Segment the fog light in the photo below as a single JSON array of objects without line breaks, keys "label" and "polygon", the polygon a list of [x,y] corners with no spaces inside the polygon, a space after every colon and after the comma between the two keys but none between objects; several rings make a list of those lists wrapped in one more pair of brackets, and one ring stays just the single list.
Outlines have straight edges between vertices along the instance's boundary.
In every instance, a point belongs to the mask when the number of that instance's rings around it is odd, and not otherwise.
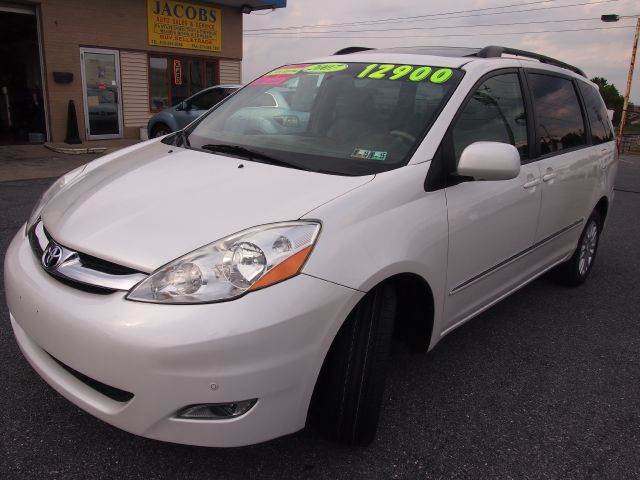
[{"label": "fog light", "polygon": [[185,407],[178,411],[177,417],[191,419],[224,419],[235,418],[243,415],[249,411],[256,403],[257,399],[248,400],[228,403],[208,404],[198,404]]}]

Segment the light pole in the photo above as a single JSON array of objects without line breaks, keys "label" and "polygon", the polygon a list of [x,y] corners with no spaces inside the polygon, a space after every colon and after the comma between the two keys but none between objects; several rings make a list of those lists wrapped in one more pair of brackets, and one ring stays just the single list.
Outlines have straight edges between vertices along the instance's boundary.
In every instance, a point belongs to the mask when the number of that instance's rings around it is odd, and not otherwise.
[{"label": "light pole", "polygon": [[[616,145],[619,152],[622,143],[623,133],[626,122],[629,99],[632,83],[634,69],[638,43],[638,41],[640,34],[640,17],[637,17],[636,28],[634,36],[632,51],[627,80],[622,112]],[[602,15],[600,19],[604,22],[616,22],[620,19],[619,15],[609,14],[607,15]]]}]

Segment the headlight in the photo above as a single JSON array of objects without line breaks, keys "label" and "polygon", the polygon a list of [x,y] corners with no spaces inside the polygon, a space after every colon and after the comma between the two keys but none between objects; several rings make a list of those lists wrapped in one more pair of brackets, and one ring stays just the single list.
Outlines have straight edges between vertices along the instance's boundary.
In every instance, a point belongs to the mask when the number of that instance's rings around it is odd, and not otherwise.
[{"label": "headlight", "polygon": [[198,249],[158,269],[129,292],[126,298],[130,300],[155,303],[185,304],[215,302],[237,298],[249,291],[260,289],[287,279],[298,274],[312,250],[320,230],[320,223],[308,221],[296,221],[279,223],[255,227],[227,237]]},{"label": "headlight", "polygon": [[42,211],[52,198],[62,191],[67,188],[80,176],[86,165],[84,165],[69,172],[58,179],[46,190],[32,211],[26,225],[26,231],[27,233],[38,220],[41,215]]}]

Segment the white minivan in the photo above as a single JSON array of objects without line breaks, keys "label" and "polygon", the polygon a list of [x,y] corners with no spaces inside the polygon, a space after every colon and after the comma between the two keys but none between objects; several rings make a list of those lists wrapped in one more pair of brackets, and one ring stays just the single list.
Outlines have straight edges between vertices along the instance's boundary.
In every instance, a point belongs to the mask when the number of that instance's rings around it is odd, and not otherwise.
[{"label": "white minivan", "polygon": [[374,439],[383,395],[388,354],[393,339],[427,351],[446,334],[553,267],[559,279],[576,286],[589,276],[612,198],[617,159],[612,127],[598,90],[579,69],[549,57],[503,47],[464,49],[413,48],[391,49],[348,48],[326,58],[280,67],[253,81],[180,132],[111,153],[63,176],[46,192],[6,253],[4,275],[10,319],[18,344],[33,368],[64,397],[102,420],[130,432],[155,439],[203,446],[236,446],[260,442],[297,431],[309,421],[334,441],[364,445]]}]

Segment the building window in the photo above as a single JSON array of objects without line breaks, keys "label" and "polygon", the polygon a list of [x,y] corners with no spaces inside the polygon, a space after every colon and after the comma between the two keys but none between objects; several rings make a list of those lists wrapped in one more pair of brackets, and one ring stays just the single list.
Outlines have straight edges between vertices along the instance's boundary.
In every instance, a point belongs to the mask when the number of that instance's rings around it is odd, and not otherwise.
[{"label": "building window", "polygon": [[149,72],[150,94],[150,106],[152,111],[156,111],[161,110],[170,106],[169,99],[169,83],[168,60],[167,58],[155,57],[149,57]]},{"label": "building window", "polygon": [[[195,94],[204,88],[218,84],[217,77],[217,61],[206,60],[201,58],[166,56],[168,57],[149,56],[150,105],[152,111],[158,111],[178,103]],[[179,65],[180,72],[178,80],[174,72],[175,64]]]}]

